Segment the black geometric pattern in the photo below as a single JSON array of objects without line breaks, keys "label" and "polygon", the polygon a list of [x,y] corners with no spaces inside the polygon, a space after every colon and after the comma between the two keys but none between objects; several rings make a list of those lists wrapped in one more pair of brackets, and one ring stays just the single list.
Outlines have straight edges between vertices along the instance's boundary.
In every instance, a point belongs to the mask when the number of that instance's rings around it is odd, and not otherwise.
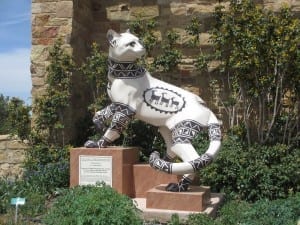
[{"label": "black geometric pattern", "polygon": [[177,183],[170,183],[166,186],[165,190],[167,191],[174,192],[183,192],[187,191],[189,186],[192,182],[192,180],[185,176],[183,176],[183,178]]},{"label": "black geometric pattern", "polygon": [[90,140],[86,141],[84,145],[87,148],[104,148],[108,146],[111,142],[107,139],[103,137],[98,141],[97,142]]},{"label": "black geometric pattern", "polygon": [[160,156],[159,152],[155,151],[153,152],[152,152],[149,158],[149,163],[151,167],[157,170],[170,174],[172,173],[172,163],[165,161],[161,159],[160,160]]},{"label": "black geometric pattern", "polygon": [[210,141],[212,141],[217,140],[217,141],[221,140],[222,136],[221,138],[221,132],[220,125],[218,124],[209,124],[208,133],[209,133],[209,137]]},{"label": "black geometric pattern", "polygon": [[195,172],[203,168],[211,163],[213,159],[210,155],[206,154],[203,154],[198,158],[189,162],[192,166]]},{"label": "black geometric pattern", "polygon": [[116,62],[111,59],[108,59],[108,74],[116,78],[129,79],[134,79],[140,77],[142,77],[145,73],[146,70],[142,67],[134,63],[130,62]]},{"label": "black geometric pattern", "polygon": [[98,110],[95,114],[93,118],[93,122],[98,130],[101,131],[106,130],[105,121],[113,116],[113,111],[114,105],[112,104],[99,111]]},{"label": "black geometric pattern", "polygon": [[202,127],[198,122],[191,120],[185,120],[175,125],[175,127],[171,129],[172,135],[172,140],[173,144],[182,143],[184,143],[189,144],[197,134],[201,131]]},{"label": "black geometric pattern", "polygon": [[97,143],[98,147],[100,148],[104,148],[108,146],[110,143],[111,145],[111,141],[104,137],[102,137]]},{"label": "black geometric pattern", "polygon": [[127,105],[120,103],[114,103],[114,113],[109,129],[117,131],[120,135],[121,134],[123,130],[127,125],[133,118],[136,112]]}]

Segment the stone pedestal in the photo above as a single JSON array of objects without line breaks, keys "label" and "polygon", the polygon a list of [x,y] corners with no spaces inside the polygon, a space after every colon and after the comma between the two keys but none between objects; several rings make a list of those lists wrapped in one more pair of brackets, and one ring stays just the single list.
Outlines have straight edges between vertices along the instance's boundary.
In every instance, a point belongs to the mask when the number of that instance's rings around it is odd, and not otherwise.
[{"label": "stone pedestal", "polygon": [[[80,184],[79,179],[80,170],[83,170],[82,159],[87,160],[87,169],[90,169],[91,174],[96,171],[109,171],[111,175],[112,187],[120,193],[133,198],[138,208],[143,212],[142,215],[144,219],[149,220],[156,219],[160,221],[169,221],[174,213],[178,214],[179,218],[183,220],[187,219],[189,214],[194,213],[205,213],[214,217],[224,195],[211,193],[209,187],[205,187],[194,184],[190,186],[189,191],[185,192],[168,192],[164,189],[169,182],[177,183],[181,176],[167,174],[153,169],[146,163],[142,164],[138,163],[139,157],[139,149],[132,147],[125,148],[123,147],[111,147],[101,149],[87,148],[73,148],[70,152],[70,186],[72,187]],[[100,158],[98,166],[94,167],[88,160],[94,163],[98,163],[97,158]],[[102,158],[104,161],[103,167],[99,166]],[[108,164],[111,164],[109,168]]]},{"label": "stone pedestal", "polygon": [[200,212],[204,211],[208,204],[210,200],[210,190],[208,187],[198,186],[190,186],[189,191],[185,192],[169,192],[165,191],[166,185],[159,185],[147,191],[146,200],[146,207],[151,208],[169,210],[176,210],[193,211]]},{"label": "stone pedestal", "polygon": [[139,149],[132,147],[127,148],[121,147],[111,147],[107,148],[100,149],[94,148],[75,148],[71,149],[70,154],[70,185],[71,187],[79,185],[79,175],[80,171],[79,164],[80,156],[87,156],[92,158],[94,156],[111,156],[112,160],[112,166],[111,164],[112,172],[112,187],[120,193],[127,195],[130,197],[134,197],[135,193],[134,189],[133,168],[133,164],[137,163],[139,159]]}]

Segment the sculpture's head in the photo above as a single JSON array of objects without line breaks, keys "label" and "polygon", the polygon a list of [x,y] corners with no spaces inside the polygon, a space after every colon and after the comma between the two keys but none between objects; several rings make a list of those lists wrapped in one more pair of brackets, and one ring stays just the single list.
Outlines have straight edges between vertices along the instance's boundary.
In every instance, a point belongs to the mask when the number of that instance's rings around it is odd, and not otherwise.
[{"label": "sculpture's head", "polygon": [[109,57],[117,61],[122,62],[133,62],[140,58],[145,54],[145,50],[144,46],[140,42],[139,38],[132,34],[128,31],[120,34],[110,29],[107,33],[107,38],[109,42],[110,46],[109,49]]}]

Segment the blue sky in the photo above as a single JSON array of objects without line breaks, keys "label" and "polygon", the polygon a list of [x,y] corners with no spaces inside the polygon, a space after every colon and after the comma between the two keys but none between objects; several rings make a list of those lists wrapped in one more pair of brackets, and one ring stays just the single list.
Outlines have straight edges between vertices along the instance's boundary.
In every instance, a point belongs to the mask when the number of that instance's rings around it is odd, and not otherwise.
[{"label": "blue sky", "polygon": [[17,97],[23,100],[29,105],[31,101],[31,86],[30,63],[31,35],[31,0],[0,0],[0,94],[3,94],[4,96]]}]

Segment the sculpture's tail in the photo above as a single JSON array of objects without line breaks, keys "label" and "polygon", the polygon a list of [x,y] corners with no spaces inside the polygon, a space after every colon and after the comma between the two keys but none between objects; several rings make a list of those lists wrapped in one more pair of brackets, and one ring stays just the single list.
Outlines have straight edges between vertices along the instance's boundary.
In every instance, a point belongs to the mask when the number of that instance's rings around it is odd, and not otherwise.
[{"label": "sculpture's tail", "polygon": [[149,161],[150,165],[152,168],[171,174],[176,174],[180,175],[184,174],[193,173],[205,167],[210,164],[213,160],[213,157],[206,153],[200,156],[197,159],[187,162],[174,163],[168,162],[160,158],[160,156],[159,152],[155,151],[150,155]]}]

